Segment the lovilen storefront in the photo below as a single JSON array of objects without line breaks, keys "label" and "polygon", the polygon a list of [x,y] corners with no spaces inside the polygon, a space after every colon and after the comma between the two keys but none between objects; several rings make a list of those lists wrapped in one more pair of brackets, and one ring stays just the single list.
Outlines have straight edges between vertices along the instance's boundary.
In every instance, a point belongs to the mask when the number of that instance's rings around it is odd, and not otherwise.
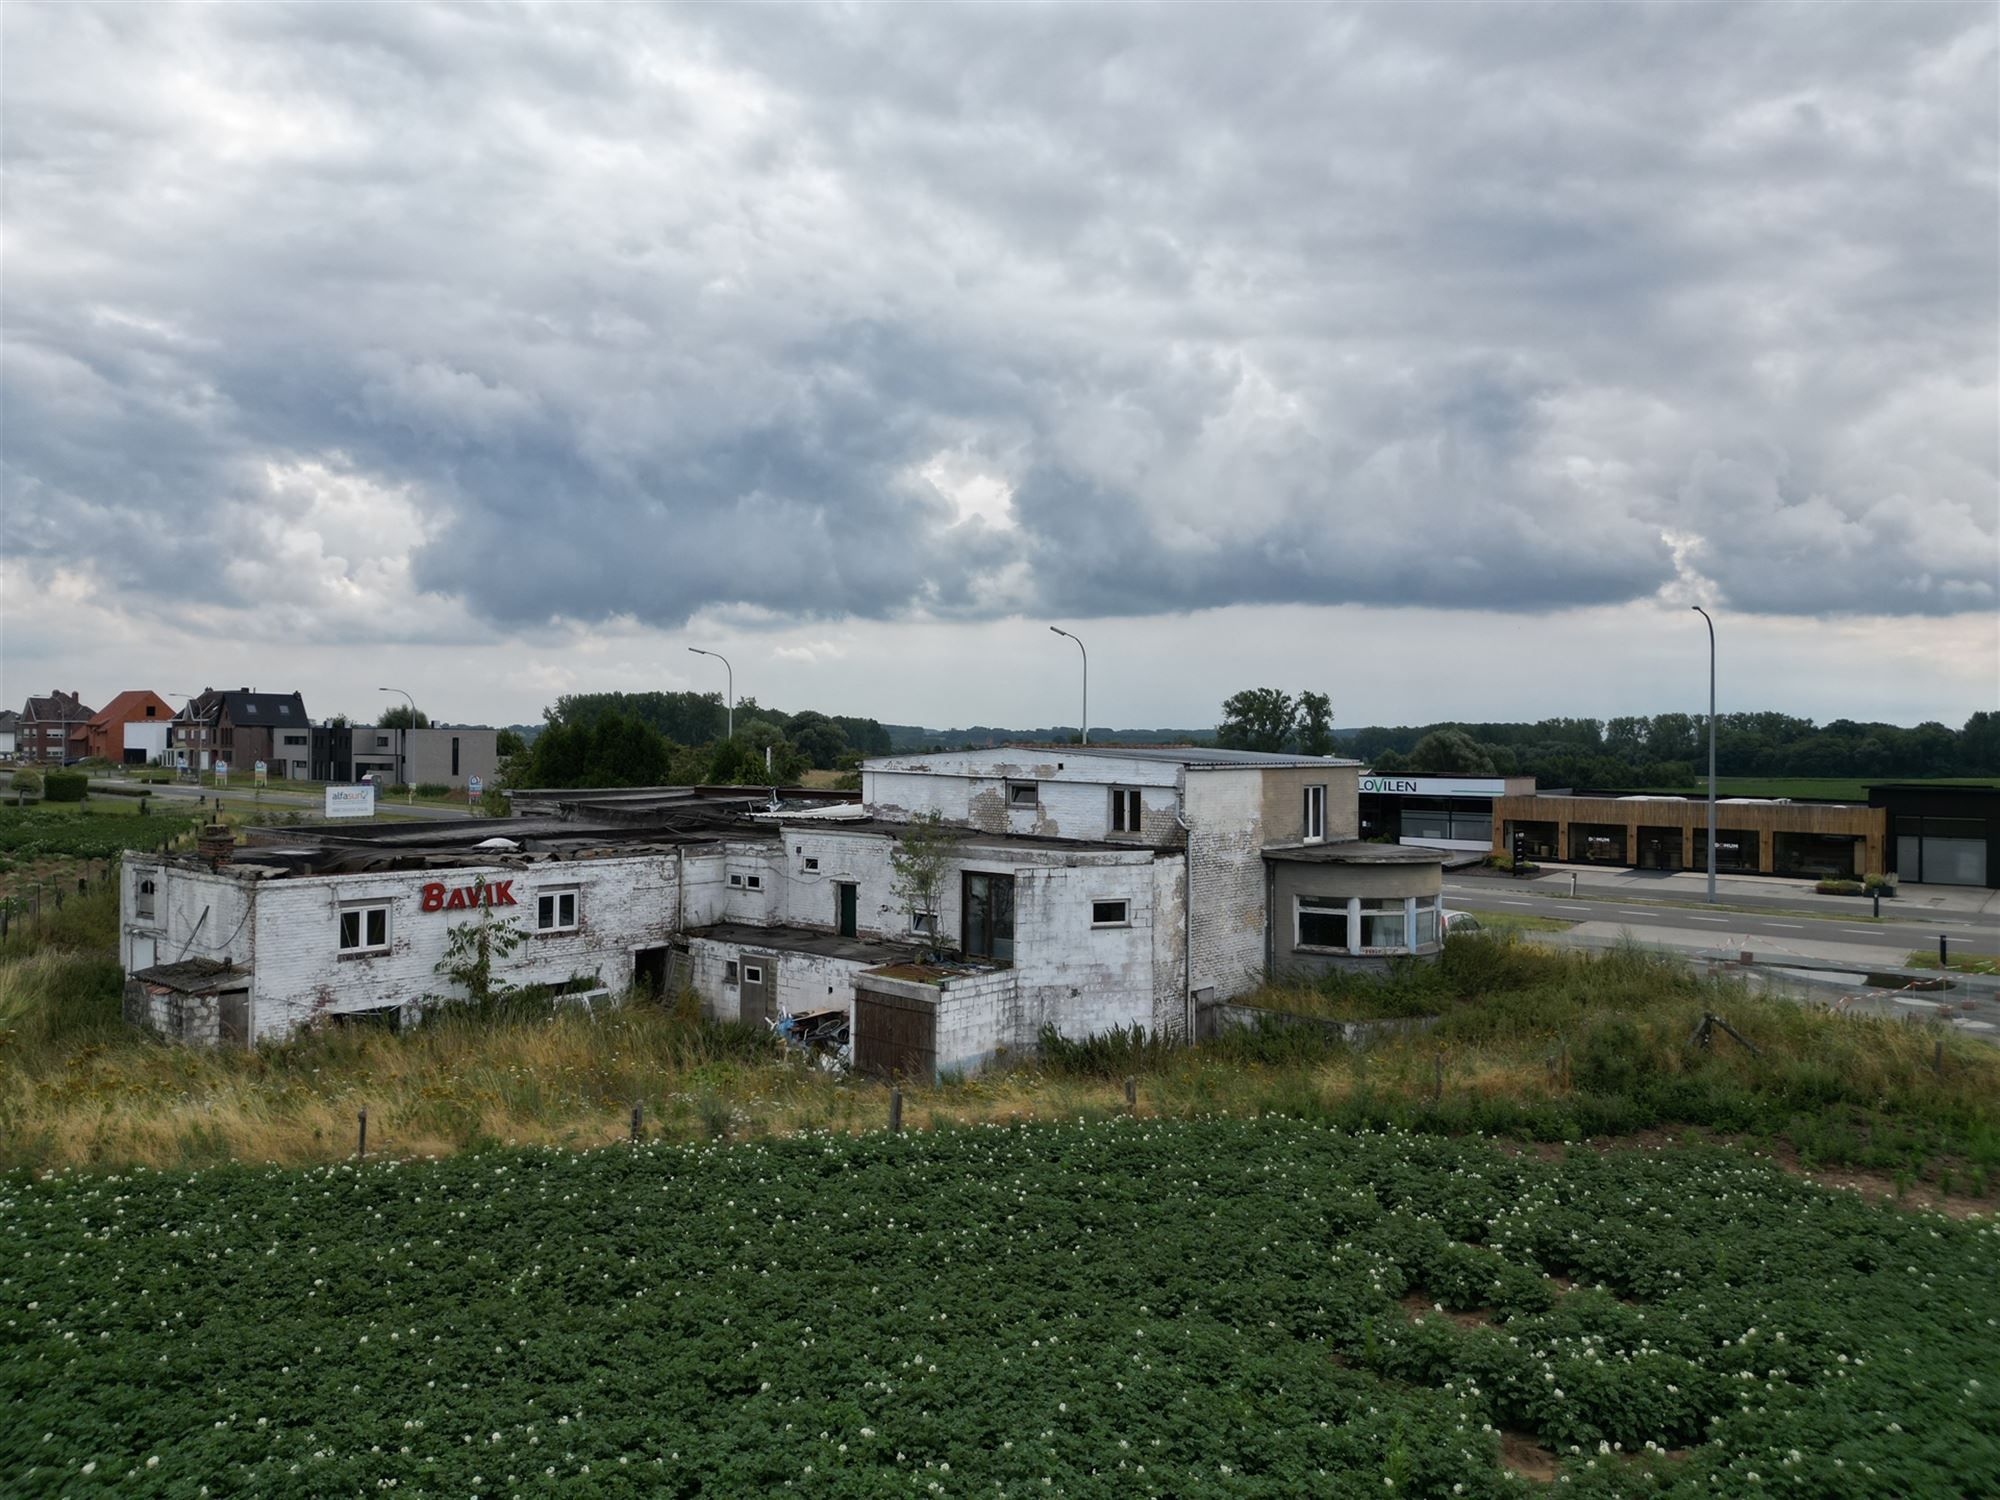
[{"label": "lovilen storefront", "polygon": [[1493,842],[1492,807],[1501,796],[1534,794],[1535,784],[1533,777],[1398,776],[1364,773],[1359,780],[1359,830],[1362,840],[1391,839],[1402,844],[1484,854]]}]

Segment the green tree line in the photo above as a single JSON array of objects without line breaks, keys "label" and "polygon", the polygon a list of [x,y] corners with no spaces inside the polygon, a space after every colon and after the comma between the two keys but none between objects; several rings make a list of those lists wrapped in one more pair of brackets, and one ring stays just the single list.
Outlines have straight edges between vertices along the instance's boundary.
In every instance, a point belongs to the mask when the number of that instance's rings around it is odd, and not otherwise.
[{"label": "green tree line", "polygon": [[874,719],[801,711],[794,714],[761,706],[752,697],[737,700],[732,736],[727,706],[719,693],[620,693],[566,694],[545,712],[546,725],[530,745],[512,749],[503,775],[509,786],[579,788],[644,785],[797,783],[809,769],[854,771],[862,757],[890,753],[889,733]]},{"label": "green tree line", "polygon": [[[1666,713],[1605,719],[1557,717],[1530,723],[1447,722],[1420,726],[1366,727],[1344,736],[1342,750],[1384,773],[1533,775],[1542,785],[1600,788],[1694,786],[1707,769],[1707,726],[1704,714]],[[1719,713],[1716,725],[1718,775],[1742,777],[1917,778],[2000,775],[2000,713],[1977,711],[1958,730],[1931,720],[1913,727],[1840,719],[1819,726],[1812,720],[1775,712]]]}]

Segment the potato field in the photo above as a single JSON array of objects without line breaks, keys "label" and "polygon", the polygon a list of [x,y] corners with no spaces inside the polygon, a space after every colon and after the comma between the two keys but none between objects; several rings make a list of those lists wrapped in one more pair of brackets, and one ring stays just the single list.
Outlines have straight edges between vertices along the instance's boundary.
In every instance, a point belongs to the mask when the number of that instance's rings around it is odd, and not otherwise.
[{"label": "potato field", "polygon": [[10,1495],[1161,1495],[1776,1495],[1909,1497],[2000,1494],[2000,1245],[1991,1222],[1901,1211],[1803,1183],[1739,1151],[1694,1146],[1541,1159],[1472,1139],[1370,1133],[1271,1119],[988,1127],[741,1144],[472,1153],[447,1160],[317,1168],[13,1175],[0,1180],[0,1491]]}]

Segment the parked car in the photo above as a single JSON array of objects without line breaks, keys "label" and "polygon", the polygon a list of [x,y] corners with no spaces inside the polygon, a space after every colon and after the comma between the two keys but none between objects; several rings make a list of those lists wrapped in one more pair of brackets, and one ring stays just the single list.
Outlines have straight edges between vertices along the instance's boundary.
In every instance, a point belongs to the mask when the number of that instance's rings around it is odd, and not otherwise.
[{"label": "parked car", "polygon": [[1443,930],[1446,937],[1460,933],[1475,933],[1481,931],[1481,925],[1473,913],[1458,911],[1443,911]]}]

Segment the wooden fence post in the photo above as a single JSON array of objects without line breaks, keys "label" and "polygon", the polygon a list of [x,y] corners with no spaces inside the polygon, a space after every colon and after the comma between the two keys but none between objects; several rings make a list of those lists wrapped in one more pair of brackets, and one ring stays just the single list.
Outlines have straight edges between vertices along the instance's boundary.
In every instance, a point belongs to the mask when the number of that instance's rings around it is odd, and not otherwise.
[{"label": "wooden fence post", "polygon": [[358,1111],[358,1140],[357,1155],[359,1159],[365,1160],[367,1140],[367,1111],[365,1105]]},{"label": "wooden fence post", "polygon": [[900,1088],[892,1086],[890,1093],[889,1108],[889,1130],[893,1133],[900,1132],[902,1124],[902,1112],[903,1100]]},{"label": "wooden fence post", "polygon": [[1124,1088],[1125,1102],[1128,1110],[1136,1109],[1136,1079],[1132,1076],[1127,1076],[1124,1081]]},{"label": "wooden fence post", "polygon": [[635,1102],[632,1108],[630,1130],[630,1139],[635,1144],[639,1141],[642,1129],[643,1105],[639,1102]]}]

